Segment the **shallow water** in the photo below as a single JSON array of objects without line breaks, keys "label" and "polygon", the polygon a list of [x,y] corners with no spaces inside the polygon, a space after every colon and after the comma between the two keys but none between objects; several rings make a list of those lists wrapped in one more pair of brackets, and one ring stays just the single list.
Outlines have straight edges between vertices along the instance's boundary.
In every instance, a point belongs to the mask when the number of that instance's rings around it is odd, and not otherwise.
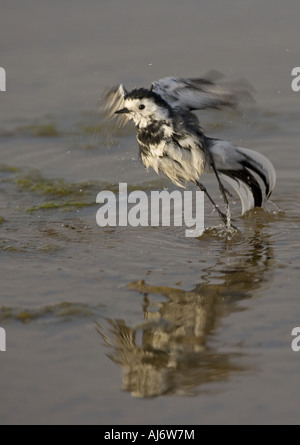
[{"label": "shallow water", "polygon": [[[291,330],[300,324],[299,288],[300,284],[300,213],[298,172],[299,108],[300,95],[291,91],[291,69],[298,64],[298,20],[300,7],[297,1],[231,2],[228,8],[216,0],[200,7],[198,2],[150,2],[75,2],[67,8],[52,2],[14,2],[3,2],[1,9],[1,65],[7,70],[7,93],[0,93],[0,233],[1,281],[0,324],[7,332],[7,352],[0,354],[1,373],[0,388],[1,395],[0,420],[1,424],[58,423],[145,424],[298,423],[299,355],[291,350]],[[278,177],[277,186],[267,211],[256,210],[236,220],[240,233],[228,234],[221,227],[209,203],[205,203],[206,231],[200,238],[185,238],[184,227],[99,228],[96,223],[96,194],[102,190],[117,190],[118,182],[127,182],[132,189],[152,190],[175,189],[166,179],[146,172],[140,163],[133,127],[118,129],[97,114],[98,100],[104,87],[123,82],[130,86],[147,86],[153,80],[166,75],[199,76],[213,67],[234,77],[244,77],[255,87],[257,103],[240,113],[213,111],[199,115],[206,133],[264,153],[273,161]],[[218,190],[213,177],[207,176],[202,179],[216,197]],[[236,215],[239,208],[237,202],[233,207]]]}]

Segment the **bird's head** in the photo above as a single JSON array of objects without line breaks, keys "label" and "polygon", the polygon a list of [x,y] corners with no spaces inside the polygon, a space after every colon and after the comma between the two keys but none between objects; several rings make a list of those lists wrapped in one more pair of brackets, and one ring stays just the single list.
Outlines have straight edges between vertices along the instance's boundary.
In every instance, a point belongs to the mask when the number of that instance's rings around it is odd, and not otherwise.
[{"label": "bird's head", "polygon": [[145,127],[155,121],[164,121],[171,117],[171,109],[167,102],[161,98],[158,94],[146,89],[135,89],[124,96],[124,108],[114,112],[119,115],[121,114],[126,115],[127,119],[132,119],[139,128]]}]

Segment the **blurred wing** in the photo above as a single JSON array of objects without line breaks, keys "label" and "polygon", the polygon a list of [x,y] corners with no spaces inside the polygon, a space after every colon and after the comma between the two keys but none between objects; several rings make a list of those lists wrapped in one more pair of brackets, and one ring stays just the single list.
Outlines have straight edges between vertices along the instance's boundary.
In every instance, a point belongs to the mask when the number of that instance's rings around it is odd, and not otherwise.
[{"label": "blurred wing", "polygon": [[124,126],[128,121],[126,114],[116,115],[115,112],[123,108],[124,108],[124,102],[127,92],[122,84],[121,85],[113,87],[105,92],[103,98],[100,99],[100,112],[101,110],[108,119],[114,117],[117,121],[120,126]]},{"label": "blurred wing", "polygon": [[[193,79],[167,77],[152,83],[152,90],[159,95],[174,108],[178,108],[188,110],[201,110],[207,108],[217,108],[224,106],[235,108],[240,100],[244,100],[253,101],[250,91],[251,89],[250,85],[243,81],[232,82],[227,84],[220,81],[207,78]],[[221,75],[217,77],[223,77]]]}]

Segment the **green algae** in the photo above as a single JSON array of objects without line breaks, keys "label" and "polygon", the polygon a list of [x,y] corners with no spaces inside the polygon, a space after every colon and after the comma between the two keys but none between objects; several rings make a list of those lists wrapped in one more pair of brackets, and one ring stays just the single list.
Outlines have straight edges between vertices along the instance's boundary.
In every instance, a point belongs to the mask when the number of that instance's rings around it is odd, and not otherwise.
[{"label": "green algae", "polygon": [[44,178],[38,171],[32,170],[27,173],[23,175],[16,178],[14,183],[22,190],[28,190],[32,192],[36,192],[42,195],[63,196],[79,193],[82,191],[82,185],[68,184],[62,179],[52,179]]},{"label": "green algae", "polygon": [[17,173],[21,170],[19,168],[12,166],[11,166],[4,164],[0,164],[0,173]]},{"label": "green algae", "polygon": [[[92,206],[96,206],[96,198],[99,192],[104,191],[110,191],[118,195],[119,191],[119,184],[117,183],[94,181],[87,181],[75,183],[69,182],[61,178],[46,178],[37,170],[32,169],[28,170],[20,170],[13,167],[5,166],[0,164],[0,172],[11,172],[14,176],[5,177],[1,180],[4,182],[14,184],[20,192],[24,192],[33,194],[32,205],[26,208],[20,209],[27,212],[55,210],[73,211],[71,210]],[[169,183],[161,177],[157,179],[138,184],[128,184],[127,189],[128,193],[139,190],[147,192],[154,190],[163,190]]]},{"label": "green algae", "polygon": [[12,320],[27,324],[36,320],[43,319],[51,317],[55,319],[60,319],[64,321],[74,318],[91,318],[97,315],[99,310],[102,306],[100,305],[93,307],[83,303],[63,302],[51,305],[47,305],[41,308],[35,309],[21,308],[17,308],[4,306],[0,307],[0,321],[12,321]]},{"label": "green algae", "polygon": [[69,183],[62,179],[51,179],[43,177],[38,171],[32,170],[24,174],[18,175],[14,180],[14,182],[17,186],[19,190],[23,192],[28,191],[38,196],[46,198],[48,197],[53,198],[33,205],[26,209],[27,212],[32,212],[38,210],[47,210],[58,209],[71,210],[75,208],[81,208],[87,206],[96,205],[95,198],[99,190],[97,185],[93,182]]},{"label": "green algae", "polygon": [[32,136],[39,137],[55,137],[59,136],[59,133],[56,127],[53,123],[43,123],[39,124],[31,124],[17,127],[16,130],[19,133],[24,134],[28,134]]},{"label": "green algae", "polygon": [[81,208],[96,205],[96,203],[94,202],[86,202],[66,201],[60,202],[52,201],[48,201],[50,202],[45,202],[39,205],[37,205],[30,207],[25,210],[28,212],[33,212],[39,210],[45,210],[58,209],[71,210],[77,208]]}]

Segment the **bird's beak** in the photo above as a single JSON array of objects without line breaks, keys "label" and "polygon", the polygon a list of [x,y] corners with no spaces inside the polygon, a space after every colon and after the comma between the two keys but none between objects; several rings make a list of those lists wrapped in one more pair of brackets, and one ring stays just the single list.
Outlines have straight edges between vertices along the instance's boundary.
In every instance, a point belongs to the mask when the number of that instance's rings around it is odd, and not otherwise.
[{"label": "bird's beak", "polygon": [[124,114],[129,113],[129,112],[128,108],[125,108],[121,109],[115,112],[115,114]]}]

